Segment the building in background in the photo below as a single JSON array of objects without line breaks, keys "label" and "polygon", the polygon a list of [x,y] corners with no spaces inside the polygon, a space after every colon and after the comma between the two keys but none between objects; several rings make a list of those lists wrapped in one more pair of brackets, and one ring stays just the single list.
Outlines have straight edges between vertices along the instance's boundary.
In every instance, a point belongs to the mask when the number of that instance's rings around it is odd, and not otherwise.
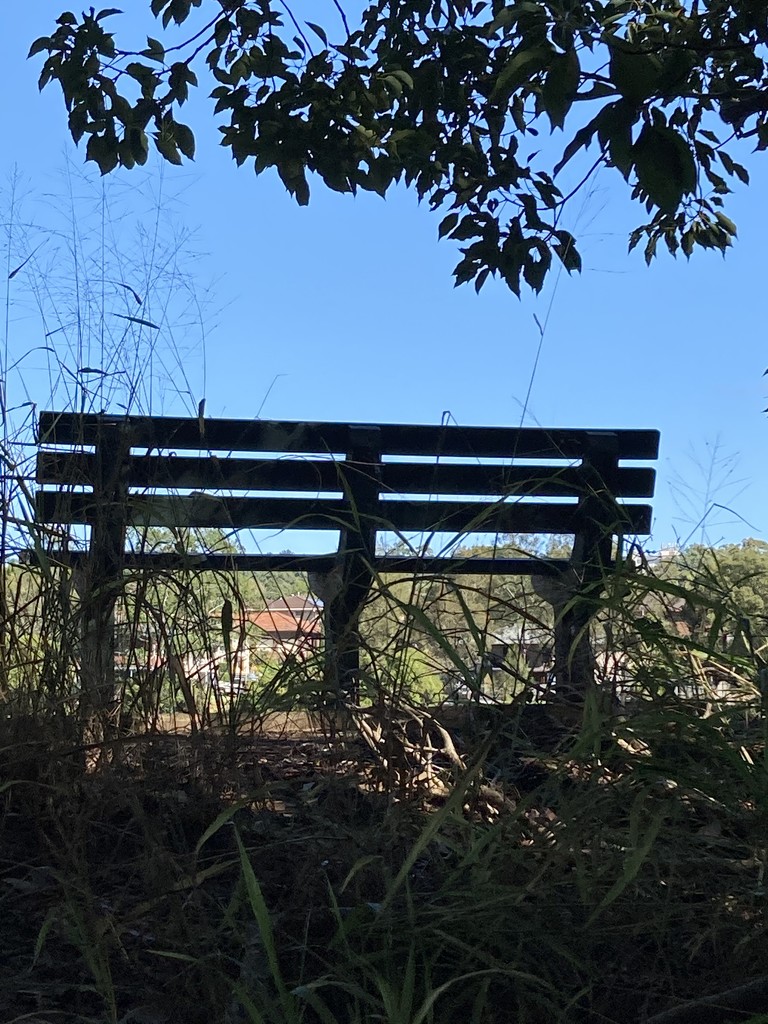
[{"label": "building in background", "polygon": [[246,621],[256,628],[255,648],[262,654],[268,653],[284,658],[290,655],[305,658],[314,654],[321,646],[323,638],[322,605],[314,598],[302,595],[293,596],[271,600],[263,610],[247,610]]}]

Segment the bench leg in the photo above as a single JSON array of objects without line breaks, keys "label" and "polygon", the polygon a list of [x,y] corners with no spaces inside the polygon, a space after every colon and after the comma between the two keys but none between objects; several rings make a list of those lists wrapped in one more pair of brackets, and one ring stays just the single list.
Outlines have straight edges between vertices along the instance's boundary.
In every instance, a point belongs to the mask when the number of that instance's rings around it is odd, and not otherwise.
[{"label": "bench leg", "polygon": [[360,645],[359,620],[373,580],[373,564],[375,556],[379,494],[381,483],[381,441],[379,428],[353,424],[349,429],[349,441],[345,462],[339,463],[340,487],[345,495],[352,522],[341,531],[336,570],[340,586],[330,603],[326,624],[326,685],[339,699],[358,704],[360,695]]},{"label": "bench leg", "polygon": [[555,607],[555,690],[558,703],[575,706],[583,706],[588,695],[595,686],[595,661],[590,638],[590,624],[592,613],[582,600],[570,606]]},{"label": "bench leg", "polygon": [[[115,609],[118,587],[108,581],[95,581],[87,572],[83,575],[77,574],[75,584],[81,599],[79,650],[80,660],[80,679],[81,685],[80,714],[84,742],[89,743],[102,743],[110,739],[113,733],[116,691],[115,676]],[[99,758],[109,754],[103,749]]]},{"label": "bench leg", "polygon": [[595,684],[595,662],[590,639],[590,624],[593,614],[588,602],[579,598],[578,580],[565,577],[533,576],[532,580],[536,594],[552,606],[554,617],[555,656],[554,660],[555,694],[558,703],[581,707]]},{"label": "bench leg", "polygon": [[[114,613],[118,597],[122,589],[122,569],[127,523],[128,490],[123,477],[123,468],[130,449],[129,440],[115,422],[102,425],[95,447],[97,471],[93,484],[93,506],[89,555],[82,580],[81,657],[81,718],[85,734],[91,733],[91,742],[102,743],[113,738],[116,732],[117,703],[118,695],[115,684],[115,646]],[[112,751],[105,745],[101,749],[97,763],[111,760]]]},{"label": "bench leg", "polygon": [[371,576],[369,571],[358,573],[343,586],[341,591],[330,603],[326,610],[325,621],[325,687],[340,698],[349,700],[353,703],[358,703],[360,694],[360,643],[359,620],[370,589]]}]

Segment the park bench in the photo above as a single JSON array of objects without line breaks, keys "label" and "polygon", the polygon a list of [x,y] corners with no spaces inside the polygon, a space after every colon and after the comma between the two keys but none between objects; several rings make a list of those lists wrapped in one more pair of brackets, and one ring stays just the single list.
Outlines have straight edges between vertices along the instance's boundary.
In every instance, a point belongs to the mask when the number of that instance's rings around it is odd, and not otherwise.
[{"label": "park bench", "polygon": [[[621,555],[621,538],[650,533],[651,506],[625,500],[653,497],[655,473],[649,466],[624,466],[625,460],[647,462],[657,459],[659,436],[656,430],[602,430],[272,421],[43,412],[38,424],[36,516],[40,525],[70,537],[72,527],[91,527],[87,550],[63,550],[55,556],[81,569],[85,631],[83,658],[95,675],[110,675],[111,615],[126,571],[190,568],[189,556],[125,545],[146,527],[339,531],[337,552],[206,554],[194,556],[195,570],[300,570],[311,574],[316,592],[325,598],[326,676],[340,691],[354,694],[359,672],[359,616],[376,574],[520,574],[536,577],[556,611],[556,688],[562,695],[583,690],[591,670],[587,634],[603,581]],[[465,543],[487,534],[573,535],[571,558],[467,557],[443,541],[447,536]],[[437,553],[381,554],[378,537],[433,536],[443,542]]]}]

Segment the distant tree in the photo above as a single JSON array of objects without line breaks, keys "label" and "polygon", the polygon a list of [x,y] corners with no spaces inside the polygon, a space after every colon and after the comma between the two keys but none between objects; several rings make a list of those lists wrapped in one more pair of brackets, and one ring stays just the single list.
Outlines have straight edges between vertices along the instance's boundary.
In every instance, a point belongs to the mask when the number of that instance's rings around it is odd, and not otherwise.
[{"label": "distant tree", "polygon": [[259,607],[263,602],[298,595],[308,595],[309,591],[306,573],[289,570],[274,570],[266,572],[256,572],[252,574],[244,574],[240,587],[249,607]]},{"label": "distant tree", "polygon": [[[213,554],[234,556],[243,553],[243,548],[236,532],[213,528],[169,528],[154,527],[135,532],[129,540],[135,550],[158,553],[173,553],[190,556],[189,567],[195,568],[195,555]],[[290,570],[275,570],[241,574],[236,586],[246,603],[254,602],[258,604],[260,599],[270,599],[308,593],[306,573]]]},{"label": "distant tree", "polygon": [[[768,146],[768,82],[765,59],[768,25],[767,0],[610,0],[529,0],[508,4],[498,0],[373,0],[352,28],[337,1],[324,25],[299,21],[300,12],[279,0],[151,0],[150,11],[161,23],[138,52],[120,47],[104,23],[116,10],[61,15],[52,34],[34,41],[29,55],[46,53],[39,86],[57,81],[62,88],[74,140],[87,137],[86,156],[105,172],[146,162],[151,141],[163,158],[176,165],[195,154],[195,135],[177,116],[201,68],[216,81],[212,94],[223,140],[239,165],[251,161],[257,174],[273,166],[300,205],[309,202],[308,171],[339,193],[362,189],[384,194],[400,180],[445,213],[439,232],[465,244],[454,277],[480,289],[489,275],[500,276],[516,294],[524,283],[539,292],[555,258],[570,272],[581,267],[576,241],[561,225],[563,207],[601,165],[616,169],[649,218],[631,233],[630,247],[643,241],[648,262],[660,244],[689,256],[697,246],[726,250],[737,230],[722,208],[732,180],[749,181],[730,144],[748,138],[760,151]],[[578,153],[591,147],[592,162],[563,188],[560,173]],[[187,23],[193,8],[199,8],[185,41],[166,40],[165,28]],[[538,141],[542,129],[566,133],[563,148]]]},{"label": "distant tree", "polygon": [[[747,628],[758,642],[768,643],[768,542],[748,537],[740,543],[713,547],[694,545],[685,550],[676,561],[671,574],[690,588],[692,595],[700,594],[704,608],[708,600],[722,619],[721,632],[733,634]],[[700,614],[701,627],[712,623],[712,612],[708,615]]]},{"label": "distant tree", "polygon": [[237,554],[243,549],[234,533],[215,528],[199,528],[177,527],[172,529],[161,527],[151,527],[141,530],[133,531],[129,541],[133,548],[146,552],[163,553],[175,552],[181,555],[210,554]]}]

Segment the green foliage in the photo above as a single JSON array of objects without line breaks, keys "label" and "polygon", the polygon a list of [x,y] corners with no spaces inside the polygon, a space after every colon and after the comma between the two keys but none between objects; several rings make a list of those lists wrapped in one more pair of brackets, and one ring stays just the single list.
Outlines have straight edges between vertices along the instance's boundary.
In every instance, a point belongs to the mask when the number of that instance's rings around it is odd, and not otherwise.
[{"label": "green foliage", "polygon": [[700,632],[713,621],[713,611],[707,615],[702,612],[709,605],[717,613],[721,633],[734,635],[747,630],[754,643],[760,648],[768,644],[768,543],[759,539],[749,538],[737,544],[724,545],[716,548],[695,545],[688,548],[670,569],[671,577],[678,580],[689,590],[698,593],[702,599],[696,624]]},{"label": "green foliage", "polygon": [[[576,240],[559,223],[569,195],[555,180],[580,150],[596,145],[595,164],[616,168],[651,218],[631,233],[630,248],[645,239],[645,259],[652,260],[659,242],[688,256],[698,247],[726,250],[737,230],[722,208],[733,178],[748,183],[748,173],[725,147],[747,137],[761,150],[768,147],[765,47],[768,36],[768,3],[706,0],[690,6],[676,0],[565,3],[560,0],[530,0],[510,5],[459,0],[373,0],[354,29],[342,14],[341,41],[331,24],[300,23],[292,10],[274,1],[152,0],[151,11],[165,27],[184,24],[195,6],[210,19],[173,50],[151,34],[140,54],[120,49],[106,23],[116,11],[60,16],[53,34],[34,41],[29,56],[45,53],[40,88],[56,80],[62,88],[74,140],[88,136],[86,156],[104,172],[145,163],[151,139],[162,158],[176,165],[195,156],[194,134],[177,116],[199,78],[192,66],[204,60],[223,140],[238,165],[251,161],[258,174],[272,167],[301,206],[310,202],[309,173],[337,192],[372,191],[384,196],[395,182],[403,181],[434,208],[448,209],[439,232],[463,244],[455,283],[473,282],[478,291],[490,275],[498,276],[518,295],[522,282],[539,292],[555,258],[570,272],[581,268]],[[560,160],[553,160],[550,145],[528,152],[542,125],[569,135]]]},{"label": "green foliage", "polygon": [[389,693],[396,705],[401,699],[417,705],[435,706],[441,704],[445,697],[445,691],[440,674],[437,670],[439,662],[433,651],[419,649],[415,647],[404,647],[392,655],[374,654],[369,665],[364,665],[364,672],[369,676],[374,678],[374,692],[383,690]]}]

